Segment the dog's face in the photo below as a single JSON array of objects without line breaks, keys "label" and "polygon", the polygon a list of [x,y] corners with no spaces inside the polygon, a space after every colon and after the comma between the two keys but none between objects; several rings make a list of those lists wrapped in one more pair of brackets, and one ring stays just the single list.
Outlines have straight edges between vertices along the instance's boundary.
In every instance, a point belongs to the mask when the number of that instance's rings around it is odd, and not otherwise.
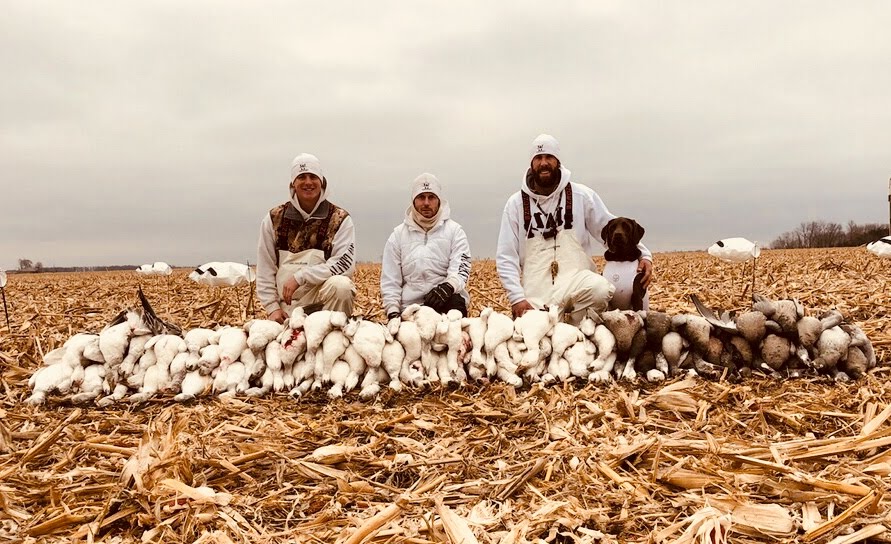
[{"label": "dog's face", "polygon": [[601,232],[601,236],[610,251],[619,253],[626,249],[636,247],[641,240],[645,232],[644,228],[639,225],[635,220],[624,217],[618,217],[609,221],[603,228]]}]

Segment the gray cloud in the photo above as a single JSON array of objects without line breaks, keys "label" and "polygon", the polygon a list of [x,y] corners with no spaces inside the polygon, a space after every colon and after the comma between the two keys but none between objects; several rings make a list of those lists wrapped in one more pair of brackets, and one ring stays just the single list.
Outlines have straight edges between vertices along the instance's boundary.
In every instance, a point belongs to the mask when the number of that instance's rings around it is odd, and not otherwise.
[{"label": "gray cloud", "polygon": [[261,215],[285,198],[289,160],[306,150],[320,156],[331,183],[331,198],[351,211],[357,224],[360,259],[377,260],[388,232],[402,219],[411,179],[426,170],[442,179],[456,219],[466,227],[475,257],[492,257],[504,200],[519,187],[530,140],[541,131],[557,135],[574,178],[595,188],[614,213],[636,217],[647,228],[646,243],[655,251],[704,248],[717,238],[742,235],[765,243],[806,220],[874,222],[886,221],[891,73],[885,68],[891,49],[887,31],[891,10],[885,3],[789,2],[646,4],[576,2],[544,7],[539,3],[352,3],[234,2],[70,3],[13,0],[0,22],[0,119],[0,267],[14,268],[20,256],[58,266],[166,261],[187,266],[210,260],[253,260]]}]

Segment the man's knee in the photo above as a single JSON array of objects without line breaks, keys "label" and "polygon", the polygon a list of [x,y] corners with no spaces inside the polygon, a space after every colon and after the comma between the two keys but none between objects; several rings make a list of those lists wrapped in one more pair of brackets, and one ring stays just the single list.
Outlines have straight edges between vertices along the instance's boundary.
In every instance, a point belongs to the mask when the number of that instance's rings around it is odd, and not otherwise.
[{"label": "man's knee", "polygon": [[574,285],[568,301],[575,311],[591,308],[598,312],[606,310],[615,291],[615,286],[602,276],[594,272],[587,271],[580,271]]},{"label": "man's knee", "polygon": [[350,278],[342,275],[336,275],[331,277],[323,283],[320,292],[321,298],[325,301],[352,301],[356,293],[356,287]]}]

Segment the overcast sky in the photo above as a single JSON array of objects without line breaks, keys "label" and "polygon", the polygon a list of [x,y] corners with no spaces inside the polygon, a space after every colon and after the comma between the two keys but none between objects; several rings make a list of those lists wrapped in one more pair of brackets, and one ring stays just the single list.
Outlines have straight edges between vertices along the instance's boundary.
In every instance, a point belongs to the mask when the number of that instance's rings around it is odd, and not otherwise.
[{"label": "overcast sky", "polygon": [[807,220],[887,222],[891,150],[891,2],[722,2],[328,1],[322,2],[1,0],[0,33],[0,267],[13,270],[21,257],[52,266],[144,263],[161,260],[180,266],[219,260],[255,262],[259,221],[270,208],[286,200],[290,161],[300,151],[318,155],[330,183],[329,199],[350,211],[356,224],[359,259],[379,261],[384,242],[409,205],[409,182],[425,170],[439,176],[456,220],[466,228],[474,258],[493,257],[504,202],[520,185],[532,139],[544,131],[561,141],[563,162],[576,180],[595,188],[613,213],[636,218],[646,229],[644,241],[653,252],[705,248],[720,237],[744,236],[764,244]]}]

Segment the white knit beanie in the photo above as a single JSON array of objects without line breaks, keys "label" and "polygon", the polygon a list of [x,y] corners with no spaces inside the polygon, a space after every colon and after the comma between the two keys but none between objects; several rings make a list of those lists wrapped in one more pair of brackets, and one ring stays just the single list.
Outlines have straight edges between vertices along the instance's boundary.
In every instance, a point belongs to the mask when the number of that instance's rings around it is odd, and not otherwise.
[{"label": "white knit beanie", "polygon": [[412,201],[421,193],[428,192],[433,194],[442,200],[441,189],[441,185],[438,179],[433,175],[428,173],[424,173],[415,178],[412,184],[412,193],[411,197]]},{"label": "white knit beanie", "polygon": [[551,155],[560,160],[560,148],[559,143],[553,136],[546,134],[541,134],[535,138],[532,144],[530,160],[538,155],[547,154]]},{"label": "white knit beanie", "polygon": [[325,179],[322,170],[319,159],[314,155],[306,153],[301,153],[293,159],[290,171],[291,175],[291,182],[300,175],[306,173],[314,174],[321,180]]}]

